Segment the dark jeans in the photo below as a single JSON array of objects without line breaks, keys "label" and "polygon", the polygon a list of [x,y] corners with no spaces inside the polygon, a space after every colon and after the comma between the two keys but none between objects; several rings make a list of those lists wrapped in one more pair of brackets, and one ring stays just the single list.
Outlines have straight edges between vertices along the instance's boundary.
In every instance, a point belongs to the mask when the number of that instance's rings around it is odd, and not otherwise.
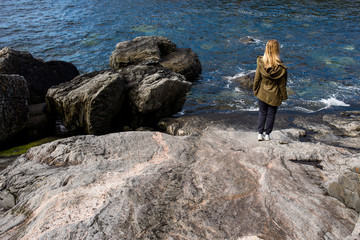
[{"label": "dark jeans", "polygon": [[260,100],[258,100],[259,106],[258,129],[258,131],[261,135],[264,132],[266,132],[266,134],[270,134],[272,132],[274,124],[275,118],[276,113],[278,108],[277,106],[272,106]]}]

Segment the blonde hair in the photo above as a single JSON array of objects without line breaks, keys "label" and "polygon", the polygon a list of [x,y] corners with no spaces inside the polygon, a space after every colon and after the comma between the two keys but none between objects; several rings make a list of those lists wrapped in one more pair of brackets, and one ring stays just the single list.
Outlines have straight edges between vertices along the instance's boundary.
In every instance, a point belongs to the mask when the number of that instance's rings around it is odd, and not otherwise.
[{"label": "blonde hair", "polygon": [[279,56],[280,49],[280,45],[278,41],[276,40],[269,40],[266,45],[265,51],[263,57],[263,61],[266,68],[271,67],[276,67],[281,60],[280,59],[280,54]]}]

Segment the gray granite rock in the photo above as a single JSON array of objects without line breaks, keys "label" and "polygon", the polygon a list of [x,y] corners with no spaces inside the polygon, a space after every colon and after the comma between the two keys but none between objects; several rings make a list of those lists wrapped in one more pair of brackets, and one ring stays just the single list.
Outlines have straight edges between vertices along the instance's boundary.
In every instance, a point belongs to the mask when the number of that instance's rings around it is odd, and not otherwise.
[{"label": "gray granite rock", "polygon": [[251,37],[247,36],[246,37],[242,37],[239,39],[239,43],[240,42],[244,44],[253,44],[257,42]]},{"label": "gray granite rock", "polygon": [[82,75],[66,83],[50,88],[47,95],[47,107],[60,116],[68,130],[88,134],[102,134],[120,130],[125,126],[129,126],[134,129],[141,127],[151,127],[156,126],[158,121],[162,118],[171,116],[180,111],[186,99],[186,93],[190,90],[191,84],[183,76],[163,67],[159,63],[148,61],[141,64],[128,66],[118,71],[103,71]]},{"label": "gray granite rock", "polygon": [[255,76],[255,72],[250,72],[252,73],[245,74],[245,75],[234,78],[233,77],[233,81],[237,83],[243,87],[247,89],[253,89],[254,78]]},{"label": "gray granite rock", "polygon": [[334,114],[330,115],[331,114],[324,115],[323,119],[327,122],[333,126],[334,126],[342,131],[348,136],[357,137],[355,136],[360,136],[360,112],[358,111],[349,111],[338,114]]},{"label": "gray granite rock", "polygon": [[[198,132],[185,136],[174,136],[157,132],[127,132],[96,136],[80,136],[63,139],[31,149],[19,158],[0,175],[0,198],[11,192],[15,202],[0,205],[3,209],[0,218],[0,239],[22,238],[27,239],[236,239],[355,239],[359,237],[358,224],[359,214],[353,209],[346,207],[342,202],[328,194],[327,184],[337,178],[339,174],[355,164],[360,154],[358,150],[312,141],[300,141],[304,136],[304,130],[296,127],[273,131],[271,141],[257,142],[256,132],[243,126],[228,125],[223,121],[208,121],[203,117],[199,123],[194,119],[187,129],[196,128]],[[360,138],[354,138],[354,142],[360,143]],[[178,124],[178,131],[184,125]]]},{"label": "gray granite rock", "polygon": [[68,82],[53,87],[48,90],[46,100],[49,111],[56,112],[64,122],[68,130],[78,132],[89,134],[102,134],[110,132],[113,126],[120,117],[119,114],[121,110],[125,96],[125,83],[122,75],[114,71],[102,71],[81,75]]},{"label": "gray granite rock", "polygon": [[156,63],[141,64],[127,67],[118,71],[123,75],[125,80],[127,96],[128,97],[126,101],[129,105],[130,111],[127,115],[132,117],[128,120],[132,128],[137,128],[143,126],[156,126],[159,120],[165,117],[169,117],[180,111],[181,111],[186,99],[186,93],[191,89],[191,83],[187,81],[183,76],[163,67],[160,64]]},{"label": "gray granite rock", "polygon": [[[359,172],[360,167],[355,167],[352,169],[347,170],[340,174],[336,180],[328,184],[328,190],[330,195],[340,200],[347,206],[354,209],[359,213],[360,211],[360,170]],[[360,164],[360,156],[358,159]]]}]

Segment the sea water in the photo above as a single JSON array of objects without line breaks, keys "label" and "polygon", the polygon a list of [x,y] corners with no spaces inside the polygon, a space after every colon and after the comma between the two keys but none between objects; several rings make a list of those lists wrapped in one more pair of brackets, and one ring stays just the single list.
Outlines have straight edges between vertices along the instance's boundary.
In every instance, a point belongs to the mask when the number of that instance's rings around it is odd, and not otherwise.
[{"label": "sea water", "polygon": [[[34,57],[46,60],[60,60],[72,62],[83,73],[109,68],[109,57],[118,42],[132,39],[138,36],[165,36],[181,47],[190,47],[197,53],[203,66],[203,70],[199,80],[192,86],[181,114],[209,112],[230,112],[246,110],[251,111],[257,109],[257,102],[251,90],[243,88],[233,81],[234,77],[244,75],[256,69],[256,57],[263,54],[266,42],[270,39],[278,39],[281,44],[281,58],[288,67],[288,76],[289,98],[280,109],[308,112],[316,112],[327,108],[340,107],[346,110],[359,109],[360,99],[360,1],[352,0],[325,0],[321,1],[299,0],[289,1],[251,0],[200,0],[196,1],[184,0],[179,1],[171,0],[79,0],[75,1],[63,0],[44,0],[40,1],[18,0],[0,0],[0,48],[7,46],[15,49],[32,53]],[[240,39],[248,37],[254,39],[254,43],[245,44]]]}]

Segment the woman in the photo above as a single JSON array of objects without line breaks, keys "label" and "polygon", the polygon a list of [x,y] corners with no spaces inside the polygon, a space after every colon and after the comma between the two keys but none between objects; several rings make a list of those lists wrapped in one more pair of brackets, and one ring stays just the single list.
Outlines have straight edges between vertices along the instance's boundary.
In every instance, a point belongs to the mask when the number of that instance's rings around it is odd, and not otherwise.
[{"label": "woman", "polygon": [[266,45],[264,55],[257,58],[257,67],[253,85],[254,94],[258,99],[259,108],[258,127],[258,141],[266,140],[270,140],[270,134],[272,131],[278,106],[280,106],[282,102],[287,99],[287,93],[286,89],[287,79],[287,68],[280,59],[279,52],[280,48],[278,40],[269,40]]}]

